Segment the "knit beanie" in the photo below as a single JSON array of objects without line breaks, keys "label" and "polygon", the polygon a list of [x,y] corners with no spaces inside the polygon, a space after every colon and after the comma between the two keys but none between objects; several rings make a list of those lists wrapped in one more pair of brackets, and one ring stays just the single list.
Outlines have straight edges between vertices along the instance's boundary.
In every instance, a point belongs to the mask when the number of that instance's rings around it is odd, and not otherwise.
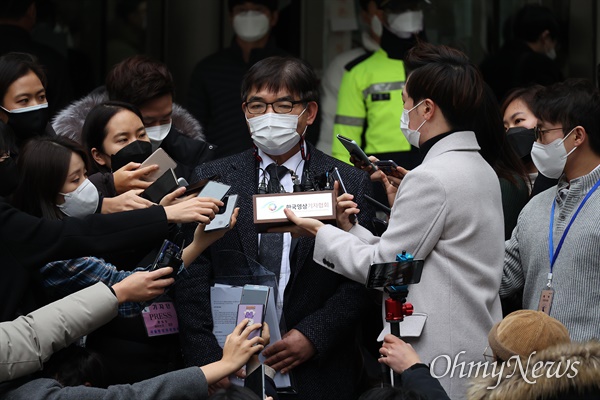
[{"label": "knit beanie", "polygon": [[527,359],[534,351],[536,352],[558,344],[567,343],[571,341],[567,328],[560,322],[554,318],[540,311],[528,310],[520,310],[512,313],[507,316],[501,321],[493,326],[489,333],[488,338],[489,344],[495,355],[504,361],[508,360],[513,356],[518,355]]}]

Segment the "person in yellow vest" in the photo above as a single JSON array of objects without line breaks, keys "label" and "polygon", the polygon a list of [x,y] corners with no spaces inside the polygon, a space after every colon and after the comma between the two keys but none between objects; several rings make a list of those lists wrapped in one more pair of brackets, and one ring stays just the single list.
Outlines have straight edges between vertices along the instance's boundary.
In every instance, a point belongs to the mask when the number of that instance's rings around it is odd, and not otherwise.
[{"label": "person in yellow vest", "polygon": [[346,69],[339,92],[332,147],[332,156],[348,163],[350,157],[347,151],[335,137],[338,134],[354,140],[369,154],[381,159],[392,159],[404,168],[411,169],[420,164],[421,158],[417,150],[410,145],[400,131],[400,119],[403,110],[402,93],[407,74],[403,60],[407,51],[415,45],[418,37],[423,40],[423,20],[422,3],[428,0],[376,0],[383,26],[380,49],[356,59],[346,65]]}]

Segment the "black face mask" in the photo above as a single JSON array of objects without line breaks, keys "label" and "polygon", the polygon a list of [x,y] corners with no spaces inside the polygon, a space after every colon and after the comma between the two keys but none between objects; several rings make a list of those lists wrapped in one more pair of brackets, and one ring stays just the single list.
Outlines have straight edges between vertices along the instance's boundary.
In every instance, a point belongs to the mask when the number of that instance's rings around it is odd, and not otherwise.
[{"label": "black face mask", "polygon": [[17,166],[15,162],[12,158],[13,157],[9,157],[0,163],[0,196],[5,197],[13,193],[17,186],[19,177],[18,174]]},{"label": "black face mask", "polygon": [[8,120],[7,124],[12,128],[15,133],[16,138],[18,142],[22,143],[34,137],[43,135],[49,120],[49,111],[48,106],[44,108],[40,108],[30,111],[17,113],[13,112],[8,112]]},{"label": "black face mask", "polygon": [[534,129],[529,129],[522,127],[514,127],[508,129],[506,133],[507,135],[507,139],[513,149],[521,159],[522,159],[530,155],[533,145],[535,141],[535,136]]},{"label": "black face mask", "polygon": [[150,142],[137,140],[124,147],[115,154],[111,156],[111,168],[113,172],[121,168],[131,162],[141,163],[147,159],[152,153],[152,146]]}]

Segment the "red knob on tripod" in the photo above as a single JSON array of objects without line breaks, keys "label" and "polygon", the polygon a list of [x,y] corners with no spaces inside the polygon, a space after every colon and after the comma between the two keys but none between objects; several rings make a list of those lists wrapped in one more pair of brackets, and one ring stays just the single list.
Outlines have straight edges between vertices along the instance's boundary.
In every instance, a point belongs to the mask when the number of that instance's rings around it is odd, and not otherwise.
[{"label": "red knob on tripod", "polygon": [[413,314],[414,308],[412,304],[410,303],[406,303],[402,305],[402,314],[405,316],[410,316]]}]

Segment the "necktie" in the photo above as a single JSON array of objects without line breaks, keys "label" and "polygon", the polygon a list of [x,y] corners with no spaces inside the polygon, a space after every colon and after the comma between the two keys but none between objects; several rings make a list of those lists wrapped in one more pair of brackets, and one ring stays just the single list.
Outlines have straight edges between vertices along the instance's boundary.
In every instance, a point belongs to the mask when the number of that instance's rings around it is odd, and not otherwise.
[{"label": "necktie", "polygon": [[283,166],[277,166],[274,162],[266,167],[266,171],[269,175],[269,179],[268,183],[267,188],[268,193],[277,193],[284,192],[281,186],[281,179],[289,172],[287,168]]},{"label": "necktie", "polygon": [[[260,238],[259,259],[260,264],[275,274],[276,280],[279,283],[279,276],[281,265],[283,246],[283,233],[263,233]],[[269,175],[269,179],[267,189],[269,193],[278,193],[282,191],[280,179],[284,177],[289,172],[287,168],[282,166],[277,166],[274,162],[265,168]]]}]

